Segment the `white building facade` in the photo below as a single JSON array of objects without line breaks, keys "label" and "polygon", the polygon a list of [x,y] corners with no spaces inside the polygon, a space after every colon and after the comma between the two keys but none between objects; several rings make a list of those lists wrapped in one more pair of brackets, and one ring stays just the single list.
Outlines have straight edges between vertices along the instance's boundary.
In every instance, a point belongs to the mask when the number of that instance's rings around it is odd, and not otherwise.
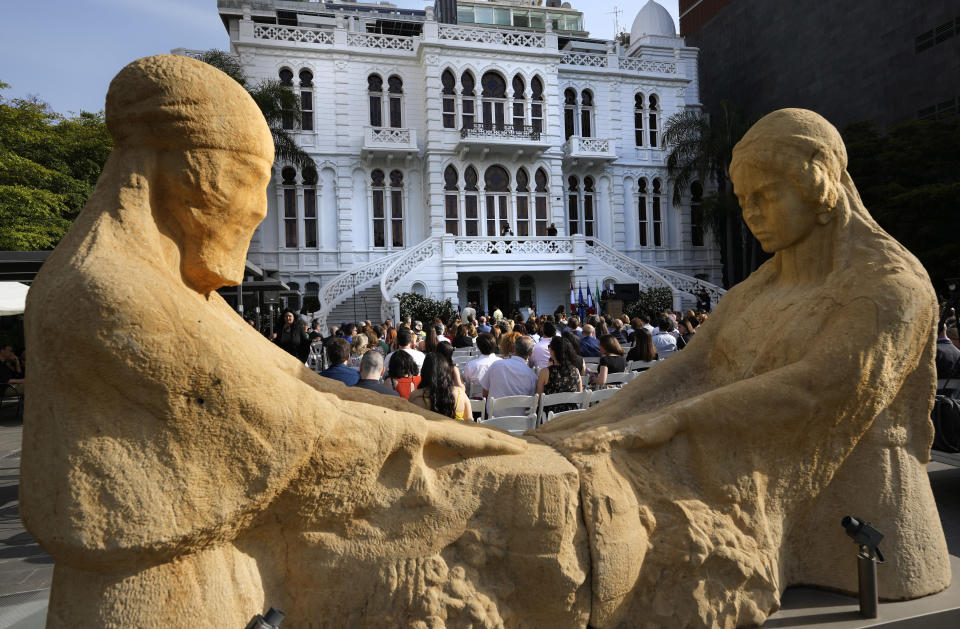
[{"label": "white building facade", "polygon": [[720,255],[701,223],[697,202],[703,190],[696,183],[675,206],[661,134],[667,117],[686,108],[700,109],[696,50],[685,46],[665,8],[650,0],[634,20],[630,46],[588,38],[580,11],[543,5],[539,0],[438,0],[436,9],[402,11],[385,3],[219,0],[219,9],[235,53],[252,79],[279,79],[301,96],[303,123],[285,122],[302,148],[314,158],[315,170],[277,163],[268,193],[269,212],[250,243],[249,259],[307,295],[319,297],[321,323],[396,315],[396,295],[409,290],[462,305],[476,301],[484,311],[518,302],[545,313],[570,302],[569,287],[629,283],[672,288],[676,306],[695,301],[691,294],[705,287],[715,304],[720,295]]}]

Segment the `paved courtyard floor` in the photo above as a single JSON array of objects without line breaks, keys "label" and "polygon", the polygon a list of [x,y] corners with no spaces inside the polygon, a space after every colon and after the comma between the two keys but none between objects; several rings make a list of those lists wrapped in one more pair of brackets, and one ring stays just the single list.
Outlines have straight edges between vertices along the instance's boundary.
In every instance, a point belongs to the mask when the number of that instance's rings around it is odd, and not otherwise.
[{"label": "paved courtyard floor", "polygon": [[[785,593],[782,610],[770,618],[765,626],[784,628],[815,626],[833,629],[849,629],[869,627],[907,629],[943,629],[960,627],[960,468],[931,461],[928,470],[954,567],[954,583],[949,591],[935,597],[900,603],[881,603],[881,618],[873,621],[866,621],[858,617],[856,600],[850,597],[804,588],[792,588]],[[19,516],[19,469],[21,453],[22,422],[0,420],[0,629],[38,629],[42,627],[53,569],[53,561],[24,529]],[[851,570],[855,561],[851,544]]]}]

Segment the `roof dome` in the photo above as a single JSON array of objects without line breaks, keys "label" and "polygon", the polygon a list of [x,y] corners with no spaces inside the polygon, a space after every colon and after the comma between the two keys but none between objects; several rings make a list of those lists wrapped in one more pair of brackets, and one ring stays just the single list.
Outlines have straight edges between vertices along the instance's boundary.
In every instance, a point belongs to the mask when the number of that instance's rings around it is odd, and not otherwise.
[{"label": "roof dome", "polygon": [[642,37],[648,35],[676,37],[676,29],[673,19],[667,10],[654,0],[649,0],[638,13],[631,28],[631,43],[635,43]]}]

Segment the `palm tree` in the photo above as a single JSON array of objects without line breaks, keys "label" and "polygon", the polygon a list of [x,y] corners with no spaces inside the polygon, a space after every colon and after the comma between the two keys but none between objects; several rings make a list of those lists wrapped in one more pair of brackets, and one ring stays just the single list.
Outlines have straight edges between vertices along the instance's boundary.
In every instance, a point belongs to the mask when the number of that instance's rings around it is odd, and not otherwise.
[{"label": "palm tree", "polygon": [[294,164],[301,169],[316,168],[313,160],[296,142],[288,130],[284,128],[284,119],[289,122],[291,117],[295,126],[300,126],[302,117],[299,98],[289,86],[283,85],[279,80],[263,80],[250,87],[249,78],[237,57],[223,51],[212,49],[199,54],[194,57],[222,71],[235,80],[248,91],[260,109],[271,131],[275,146],[275,160],[280,163]]},{"label": "palm tree", "polygon": [[742,219],[742,214],[730,180],[729,173],[733,147],[753,123],[742,112],[733,110],[723,101],[718,115],[713,121],[696,111],[684,110],[670,117],[665,124],[663,140],[669,151],[667,162],[668,172],[674,183],[673,202],[678,205],[684,192],[696,180],[705,186],[715,185],[715,192],[702,200],[703,223],[709,227],[720,249],[723,267],[724,285],[728,287],[744,279],[762,261],[759,243],[755,240]]}]

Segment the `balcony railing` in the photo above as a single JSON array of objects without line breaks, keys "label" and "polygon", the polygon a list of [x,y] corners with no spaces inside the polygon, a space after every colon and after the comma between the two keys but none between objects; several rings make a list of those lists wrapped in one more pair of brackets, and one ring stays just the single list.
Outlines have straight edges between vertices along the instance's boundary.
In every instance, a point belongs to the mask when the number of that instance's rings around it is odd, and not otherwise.
[{"label": "balcony railing", "polygon": [[535,141],[541,141],[542,132],[529,125],[498,124],[488,123],[482,123],[471,127],[465,127],[461,129],[461,139],[501,139],[510,140],[519,139]]},{"label": "balcony railing", "polygon": [[458,256],[485,256],[514,255],[538,257],[559,255],[569,257],[574,253],[573,243],[570,238],[515,237],[510,236],[501,238],[479,237],[473,237],[469,238],[461,237],[456,238],[454,244],[454,253]]},{"label": "balcony railing", "polygon": [[406,152],[416,152],[418,148],[416,135],[412,129],[406,128],[378,127],[365,127],[363,146],[363,151]]},{"label": "balcony railing", "polygon": [[617,159],[617,155],[614,148],[614,143],[612,139],[593,138],[577,136],[571,136],[568,141],[564,144],[563,150],[565,157],[572,159],[590,159],[613,160]]}]

